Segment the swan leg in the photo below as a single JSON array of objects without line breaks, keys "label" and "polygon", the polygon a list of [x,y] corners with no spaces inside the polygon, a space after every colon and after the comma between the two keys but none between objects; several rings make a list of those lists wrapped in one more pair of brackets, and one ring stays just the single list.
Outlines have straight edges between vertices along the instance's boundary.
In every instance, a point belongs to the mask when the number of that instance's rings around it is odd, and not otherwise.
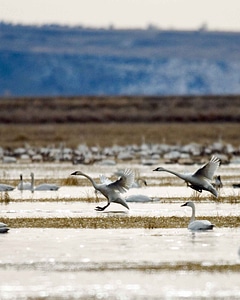
[{"label": "swan leg", "polygon": [[102,211],[106,209],[110,204],[109,202],[107,205],[103,207],[98,206],[94,209],[97,211]]}]

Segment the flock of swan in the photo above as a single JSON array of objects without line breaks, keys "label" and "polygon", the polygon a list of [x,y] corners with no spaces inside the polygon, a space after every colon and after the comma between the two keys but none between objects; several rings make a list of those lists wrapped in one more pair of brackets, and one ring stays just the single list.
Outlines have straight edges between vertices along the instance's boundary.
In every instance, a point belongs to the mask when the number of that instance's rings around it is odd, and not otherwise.
[{"label": "flock of swan", "polygon": [[[77,176],[83,176],[89,180],[96,191],[100,192],[107,200],[107,204],[102,207],[98,206],[94,209],[98,211],[103,211],[112,203],[116,203],[120,204],[129,210],[129,207],[125,199],[121,195],[134,185],[134,172],[130,169],[125,169],[118,173],[119,177],[116,181],[112,181],[102,174],[100,177],[100,183],[96,183],[90,176],[80,171],[75,171],[70,175]],[[208,162],[191,174],[183,174],[165,168],[159,167],[153,170],[159,172],[168,172],[180,178],[186,182],[187,186],[201,193],[204,190],[209,192],[216,197],[218,197],[217,188],[213,186],[212,182],[214,174],[220,165],[220,158],[213,156]],[[189,201],[181,206],[187,206],[192,208],[192,215],[188,227],[191,230],[206,230],[213,229],[213,224],[206,220],[195,220],[195,204],[191,201]],[[18,186],[18,190],[56,190],[60,187],[52,184],[42,184],[34,188],[34,174],[31,172],[31,182],[23,182],[22,174],[20,177],[20,182]],[[7,225],[3,223],[0,223],[0,233],[7,232],[9,229]],[[11,190],[9,185],[1,185],[2,191],[5,187],[5,191]],[[220,177],[218,177],[218,178],[221,183]]]},{"label": "flock of swan", "polygon": [[3,163],[30,162],[71,162],[74,164],[83,164],[87,165],[97,163],[97,164],[114,165],[122,161],[136,161],[140,164],[145,165],[156,165],[159,161],[182,164],[191,164],[198,163],[201,159],[217,153],[223,164],[233,163],[235,162],[239,163],[240,159],[240,148],[223,142],[220,140],[210,144],[203,144],[194,143],[171,145],[164,143],[143,143],[139,145],[133,144],[122,146],[116,145],[104,147],[96,146],[91,147],[85,144],[80,144],[75,148],[66,147],[63,142],[59,146],[51,145],[44,147],[31,147],[31,145],[27,144],[23,147],[16,148],[11,150],[0,147],[0,159]]},{"label": "flock of swan", "polygon": [[[80,171],[75,171],[70,175],[78,175],[86,177],[91,183],[95,189],[101,193],[107,199],[107,203],[104,207],[97,206],[95,209],[98,211],[102,211],[106,209],[112,202],[120,204],[129,209],[128,205],[124,198],[120,194],[127,191],[132,185],[134,181],[134,174],[132,170],[126,169],[121,173],[119,178],[115,181],[111,181],[103,175],[100,177],[101,183],[99,184],[94,181],[90,176]],[[152,171],[163,171],[168,172],[182,179],[186,182],[188,186],[197,191],[202,193],[202,190],[208,191],[216,197],[218,196],[217,190],[212,184],[213,177],[215,172],[218,168],[220,164],[220,159],[215,156],[213,156],[210,161],[197,170],[194,174],[182,174],[160,167],[159,167]],[[192,216],[188,228],[191,230],[207,230],[212,229],[214,225],[208,221],[204,220],[195,221],[195,206],[193,202],[189,201],[182,206],[188,206],[192,208]]]},{"label": "flock of swan", "polygon": [[[31,182],[24,182],[23,180],[23,176],[24,175],[20,174],[20,181],[17,187],[17,189],[21,191],[26,190],[33,191],[31,192],[38,191],[55,191],[59,189],[59,186],[58,186],[54,184],[44,183],[34,187],[34,174],[32,171],[30,175],[31,177]],[[15,189],[15,187],[10,185],[4,184],[0,184],[0,192],[6,192],[11,191]]]}]

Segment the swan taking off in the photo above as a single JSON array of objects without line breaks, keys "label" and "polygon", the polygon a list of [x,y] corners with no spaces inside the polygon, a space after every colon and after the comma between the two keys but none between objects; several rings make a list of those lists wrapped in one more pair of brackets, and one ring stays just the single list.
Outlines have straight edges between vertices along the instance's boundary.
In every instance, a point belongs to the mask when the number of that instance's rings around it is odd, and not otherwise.
[{"label": "swan taking off", "polygon": [[[85,177],[90,180],[90,181],[95,189],[96,190],[100,192],[106,197],[108,202],[106,206],[102,207],[98,206],[96,208],[97,211],[102,211],[106,209],[110,204],[112,202],[120,204],[129,209],[129,208],[125,200],[121,197],[120,193],[126,192],[131,186],[134,180],[134,174],[132,170],[128,169],[126,169],[116,181],[112,182],[104,176],[102,176],[101,181],[106,181],[99,184],[98,184],[88,175],[83,173],[80,171],[76,171],[71,174],[72,175],[80,175]],[[102,179],[105,178],[105,180]]]},{"label": "swan taking off", "polygon": [[201,193],[203,189],[211,193],[216,197],[218,196],[217,190],[215,189],[211,183],[212,179],[213,181],[213,176],[220,164],[220,159],[214,156],[213,156],[209,162],[204,165],[194,173],[192,174],[184,174],[173,171],[160,167],[159,167],[152,171],[165,171],[174,175],[186,181],[187,185],[193,189]]},{"label": "swan taking off", "polygon": [[193,202],[191,201],[189,201],[182,205],[181,206],[181,207],[186,206],[188,206],[192,208],[192,214],[188,227],[188,229],[193,231],[204,230],[212,230],[214,226],[210,221],[206,220],[195,220],[195,206]]},{"label": "swan taking off", "polygon": [[7,233],[9,229],[9,227],[4,223],[0,222],[0,233]]}]

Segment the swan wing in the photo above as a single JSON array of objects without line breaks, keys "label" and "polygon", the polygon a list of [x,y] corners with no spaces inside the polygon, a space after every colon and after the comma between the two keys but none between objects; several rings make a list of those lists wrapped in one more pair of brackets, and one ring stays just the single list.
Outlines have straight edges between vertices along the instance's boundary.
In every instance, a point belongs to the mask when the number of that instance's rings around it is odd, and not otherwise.
[{"label": "swan wing", "polygon": [[133,171],[129,169],[125,169],[121,176],[120,176],[118,180],[107,185],[111,188],[117,190],[122,193],[127,191],[130,188],[134,181],[134,175]]},{"label": "swan wing", "polygon": [[100,181],[103,185],[104,184],[108,185],[112,183],[113,182],[104,175],[102,174],[99,175]]},{"label": "swan wing", "polygon": [[215,156],[213,156],[209,162],[204,165],[193,174],[193,176],[201,176],[205,177],[210,180],[212,180],[215,172],[219,166],[220,164],[220,159]]}]

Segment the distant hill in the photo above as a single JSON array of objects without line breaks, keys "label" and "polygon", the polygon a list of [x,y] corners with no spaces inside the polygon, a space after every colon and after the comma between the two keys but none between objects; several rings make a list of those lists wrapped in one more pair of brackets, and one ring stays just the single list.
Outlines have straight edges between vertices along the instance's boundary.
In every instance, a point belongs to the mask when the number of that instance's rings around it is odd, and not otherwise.
[{"label": "distant hill", "polygon": [[39,96],[112,95],[211,95],[216,94],[221,95],[240,94],[240,33],[233,33],[198,31],[163,31],[154,29],[144,30],[134,30],[92,29],[77,27],[72,28],[52,25],[39,27],[15,25],[0,23],[0,96]]}]

